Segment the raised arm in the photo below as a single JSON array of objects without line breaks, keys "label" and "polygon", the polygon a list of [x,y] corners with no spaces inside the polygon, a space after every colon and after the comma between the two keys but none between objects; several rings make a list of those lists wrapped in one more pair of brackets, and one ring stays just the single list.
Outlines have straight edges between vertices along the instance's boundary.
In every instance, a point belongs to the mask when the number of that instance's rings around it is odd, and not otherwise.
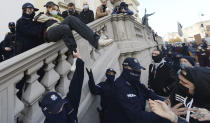
[{"label": "raised arm", "polygon": [[68,102],[73,106],[75,114],[77,115],[79,105],[80,101],[82,88],[84,77],[84,63],[80,57],[79,53],[77,52],[78,53],[73,53],[74,57],[78,58],[77,59],[76,64],[76,69],[75,71],[69,87],[69,91],[66,98],[67,98]]},{"label": "raised arm", "polygon": [[91,69],[90,71],[86,68],[89,78],[88,85],[89,83],[89,88],[91,93],[96,95],[100,95],[102,92],[102,86],[101,88],[100,84],[96,85],[94,79],[93,74]]}]

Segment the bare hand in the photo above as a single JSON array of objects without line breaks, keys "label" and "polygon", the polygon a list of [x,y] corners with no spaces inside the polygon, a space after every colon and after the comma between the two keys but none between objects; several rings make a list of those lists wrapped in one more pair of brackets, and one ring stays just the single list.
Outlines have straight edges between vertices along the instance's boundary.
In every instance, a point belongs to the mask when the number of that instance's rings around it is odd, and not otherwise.
[{"label": "bare hand", "polygon": [[158,100],[152,101],[154,100],[149,99],[149,105],[152,111],[156,114],[171,121],[172,122],[177,122],[178,120],[178,119],[177,115],[173,112],[172,111],[170,108],[171,107],[166,106],[168,105],[162,101]]},{"label": "bare hand", "polygon": [[80,54],[78,53],[80,52],[74,52],[73,50],[73,57],[76,58],[81,58]]},{"label": "bare hand", "polygon": [[180,107],[184,104],[180,103],[172,107],[172,111],[177,115],[178,115],[178,116],[187,114],[187,110],[189,110],[185,107],[181,108]]},{"label": "bare hand", "polygon": [[7,51],[11,51],[12,49],[9,47],[5,47],[6,52]]},{"label": "bare hand", "polygon": [[210,113],[207,109],[201,108],[193,108],[189,110],[193,112],[193,115],[192,113],[191,117],[200,121],[210,121]]}]

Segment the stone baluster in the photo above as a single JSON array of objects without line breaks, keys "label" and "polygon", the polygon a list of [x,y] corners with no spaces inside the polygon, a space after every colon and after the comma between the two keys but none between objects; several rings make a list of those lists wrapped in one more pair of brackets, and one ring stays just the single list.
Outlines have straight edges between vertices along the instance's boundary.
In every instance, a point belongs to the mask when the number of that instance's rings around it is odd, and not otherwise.
[{"label": "stone baluster", "polygon": [[[68,52],[67,56],[68,54],[68,56],[67,60],[70,64],[72,68],[73,62],[74,64],[74,59],[72,53]],[[73,73],[71,70],[68,74],[68,79],[71,80],[73,76],[74,71]]]},{"label": "stone baluster", "polygon": [[71,64],[66,60],[67,56],[65,54],[68,50],[68,48],[64,47],[66,48],[61,49],[59,52],[58,64],[57,65],[55,69],[57,73],[58,72],[60,76],[60,78],[59,83],[57,87],[56,88],[57,91],[64,96],[66,95],[69,89],[70,80],[68,79],[67,75],[70,71],[71,67]]},{"label": "stone baluster", "polygon": [[55,86],[58,81],[60,77],[60,75],[54,70],[55,64],[54,66],[53,61],[57,58],[58,54],[56,53],[57,54],[52,54],[54,55],[47,57],[49,58],[46,58],[44,62],[46,66],[45,67],[44,69],[45,73],[41,81],[41,82],[44,86],[46,89],[46,91],[55,91]]},{"label": "stone baluster", "polygon": [[42,95],[45,91],[45,89],[38,81],[39,75],[37,75],[37,71],[43,66],[43,62],[41,62],[36,64],[26,71],[26,74],[28,77],[26,81],[26,88],[23,92],[22,99],[25,103],[26,108],[25,106],[24,114],[23,123],[38,123],[44,118],[42,112],[41,114],[41,109],[38,104],[38,100],[40,99]]}]

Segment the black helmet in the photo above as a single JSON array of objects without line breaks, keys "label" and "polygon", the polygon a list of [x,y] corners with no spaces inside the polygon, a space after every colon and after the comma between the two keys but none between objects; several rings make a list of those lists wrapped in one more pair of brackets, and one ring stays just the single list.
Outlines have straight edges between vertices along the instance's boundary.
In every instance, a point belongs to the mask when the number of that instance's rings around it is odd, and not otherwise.
[{"label": "black helmet", "polygon": [[8,26],[15,26],[15,23],[13,22],[9,22]]},{"label": "black helmet", "polygon": [[23,3],[22,9],[25,10],[27,8],[33,8],[35,10],[33,11],[37,11],[40,10],[36,8],[32,5],[34,4],[29,3],[25,3],[24,5]]}]

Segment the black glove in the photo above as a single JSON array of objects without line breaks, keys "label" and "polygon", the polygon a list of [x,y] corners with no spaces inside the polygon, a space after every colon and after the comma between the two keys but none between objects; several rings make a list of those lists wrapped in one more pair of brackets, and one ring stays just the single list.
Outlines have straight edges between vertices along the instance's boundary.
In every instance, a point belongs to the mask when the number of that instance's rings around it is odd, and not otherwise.
[{"label": "black glove", "polygon": [[92,69],[90,69],[90,71],[86,68],[87,73],[89,77],[89,80],[94,80],[93,73],[92,74]]}]

